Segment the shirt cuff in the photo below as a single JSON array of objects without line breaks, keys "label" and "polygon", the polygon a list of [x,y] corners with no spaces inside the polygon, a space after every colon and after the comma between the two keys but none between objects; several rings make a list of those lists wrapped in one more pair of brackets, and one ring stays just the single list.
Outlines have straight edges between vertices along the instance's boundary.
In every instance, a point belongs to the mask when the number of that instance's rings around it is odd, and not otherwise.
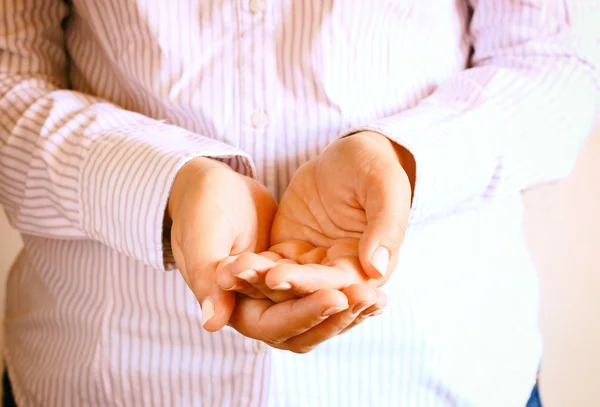
[{"label": "shirt cuff", "polygon": [[409,110],[343,132],[342,137],[362,131],[373,131],[381,134],[408,150],[415,158],[416,172],[413,201],[408,225],[418,225],[450,212],[485,194],[486,189],[492,182],[498,170],[500,160],[497,156],[498,147],[490,144],[490,138],[482,136],[479,132],[487,130],[479,128],[461,128],[461,121],[454,120],[459,114],[441,106],[423,104]]},{"label": "shirt cuff", "polygon": [[163,225],[165,210],[173,182],[178,171],[189,160],[201,156],[234,161],[246,176],[254,176],[254,166],[249,156],[242,151],[221,142],[191,133],[179,127],[154,122],[139,124],[130,128],[113,129],[95,138],[88,148],[80,174],[80,186],[79,197],[81,208],[81,227],[90,238],[101,242],[156,269],[167,270],[175,268],[169,244],[165,244]]}]

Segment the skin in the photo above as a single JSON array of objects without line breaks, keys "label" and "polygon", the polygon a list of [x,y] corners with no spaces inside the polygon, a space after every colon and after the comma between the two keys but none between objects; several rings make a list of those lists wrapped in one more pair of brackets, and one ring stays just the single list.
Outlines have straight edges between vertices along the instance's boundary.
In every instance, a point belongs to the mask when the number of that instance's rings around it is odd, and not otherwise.
[{"label": "skin", "polygon": [[247,177],[240,175],[219,162],[205,158],[196,158],[185,164],[176,176],[167,206],[167,215],[172,223],[171,240],[175,260],[183,277],[203,308],[203,327],[209,331],[216,331],[228,324],[245,336],[263,341],[275,347],[301,353],[311,350],[319,344],[358,323],[364,310],[383,301],[381,292],[369,286],[360,284],[349,285],[340,290],[323,287],[306,295],[273,301],[249,284],[245,286],[248,291],[245,296],[217,285],[217,268],[242,253],[253,253],[265,251],[269,246],[271,227],[277,208],[274,199],[261,184]]},{"label": "skin", "polygon": [[[397,263],[398,255],[408,220],[414,179],[414,161],[409,153],[377,133],[363,132],[335,142],[322,154],[299,168],[281,201],[271,229],[271,247],[269,251],[256,254],[249,252],[226,259],[218,268],[217,282],[224,289],[256,297],[264,296],[277,303],[311,295],[321,289],[343,290],[355,286],[380,287],[389,279]],[[380,314],[388,300],[381,291],[377,291],[377,300],[340,332],[351,328],[370,316]],[[387,266],[380,270],[371,262],[373,253],[381,246],[390,254]]]}]

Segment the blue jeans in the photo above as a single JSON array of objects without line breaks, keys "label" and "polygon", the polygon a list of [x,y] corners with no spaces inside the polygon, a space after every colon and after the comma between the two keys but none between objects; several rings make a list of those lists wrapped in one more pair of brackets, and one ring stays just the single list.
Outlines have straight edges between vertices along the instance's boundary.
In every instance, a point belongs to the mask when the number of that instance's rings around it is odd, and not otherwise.
[{"label": "blue jeans", "polygon": [[541,400],[539,395],[538,384],[536,384],[533,390],[529,400],[526,406],[527,407],[542,407]]}]

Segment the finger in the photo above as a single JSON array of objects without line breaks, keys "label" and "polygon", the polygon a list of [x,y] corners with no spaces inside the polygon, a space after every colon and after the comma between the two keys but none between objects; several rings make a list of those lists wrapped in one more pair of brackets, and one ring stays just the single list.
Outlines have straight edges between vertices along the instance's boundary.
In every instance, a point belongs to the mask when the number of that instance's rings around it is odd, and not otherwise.
[{"label": "finger", "polygon": [[[299,297],[291,292],[286,292],[280,289],[274,290],[268,287],[265,283],[265,276],[270,269],[280,263],[282,264],[290,262],[276,254],[267,252],[259,254],[249,252],[241,254],[232,264],[231,271],[232,278],[235,278],[240,286],[245,283],[245,287],[253,287],[245,291],[255,293],[260,293],[274,302],[278,303]],[[248,295],[254,298],[260,298],[255,295]],[[273,261],[274,258],[278,258],[277,262]]]},{"label": "finger", "polygon": [[333,260],[329,266],[317,264],[308,264],[304,265],[292,264],[279,264],[272,268],[267,274],[265,278],[265,283],[268,288],[275,290],[288,290],[298,295],[306,295],[316,291],[321,288],[334,289],[343,289],[353,284],[363,283],[367,282],[368,278],[362,271],[357,257],[353,256],[349,256]]},{"label": "finger", "polygon": [[[202,210],[189,212],[187,221],[189,225],[198,225],[194,228],[185,226],[179,240],[186,267],[187,282],[194,293],[203,310],[203,327],[209,331],[216,331],[222,328],[228,321],[235,306],[235,293],[222,290],[216,281],[216,270],[221,260],[228,257],[240,234],[234,227],[223,227],[223,223],[241,224],[241,220],[228,218],[219,202],[203,196],[197,200],[197,204]],[[254,222],[246,220],[248,231],[256,230],[255,217]],[[249,201],[246,206],[252,206]]]},{"label": "finger", "polygon": [[220,262],[216,271],[216,281],[220,288],[226,291],[234,291],[252,298],[261,299],[267,298],[265,295],[249,283],[239,279],[232,274],[233,264],[239,256],[230,256]]},{"label": "finger", "polygon": [[231,271],[233,277],[239,278],[252,284],[258,284],[262,283],[267,272],[272,268],[277,265],[277,262],[264,255],[250,252],[246,252],[241,254],[233,261]]},{"label": "finger", "polygon": [[361,285],[352,285],[342,292],[348,297],[349,308],[344,311],[331,316],[318,325],[302,334],[293,337],[281,344],[275,344],[274,347],[289,350],[298,353],[305,353],[310,351],[320,344],[328,340],[337,335],[354,322],[361,314],[365,309],[377,302],[377,295],[374,289]]},{"label": "finger", "polygon": [[379,289],[376,289],[377,301],[370,307],[366,309],[362,314],[367,316],[372,313],[378,311],[382,310],[387,306],[388,300],[387,294],[383,291]]},{"label": "finger", "polygon": [[339,333],[342,334],[347,332],[351,329],[363,322],[370,317],[375,316],[382,314],[387,304],[387,295],[381,290],[376,290],[377,296],[377,300],[374,304],[362,311],[362,313],[349,325],[343,330]]},{"label": "finger", "polygon": [[259,252],[266,251],[270,244],[270,237],[273,219],[277,210],[277,204],[275,200],[264,185],[254,182],[249,178],[246,177],[245,179],[256,204],[256,213],[257,221],[259,226],[256,235],[256,246],[253,251]]},{"label": "finger", "polygon": [[289,240],[272,246],[269,250],[278,254],[283,258],[292,260],[297,263],[302,264],[321,264],[327,255],[327,249],[324,247],[316,247],[309,242],[298,240]]},{"label": "finger", "polygon": [[222,288],[222,290],[235,292],[255,299],[269,299],[269,297],[256,288],[250,284],[246,282],[242,281],[237,281],[234,285],[227,288]]},{"label": "finger", "polygon": [[257,300],[246,298],[240,298],[230,320],[230,325],[244,336],[264,341],[269,344],[281,343],[289,338],[303,333],[322,322],[329,316],[340,312],[348,308],[348,299],[343,293],[335,290],[321,290],[309,296],[276,304],[268,300]]},{"label": "finger", "polygon": [[294,298],[292,294],[283,294],[279,292],[275,292],[266,286],[264,280],[267,271],[274,267],[277,263],[271,259],[275,256],[247,252],[241,254],[231,263],[231,267],[223,270],[224,276],[221,276],[221,287],[225,288],[225,283],[239,287],[252,287],[245,292],[259,293],[275,302],[282,302]]},{"label": "finger", "polygon": [[367,313],[366,311],[364,312],[355,319],[355,321],[348,326],[339,333],[339,335],[345,334],[369,318],[381,315],[384,311],[382,308],[378,310]]},{"label": "finger", "polygon": [[210,332],[214,332],[220,330],[227,324],[234,309],[236,301],[234,291],[225,291],[216,285],[213,285],[211,292],[201,301],[202,317],[202,324],[203,328]]},{"label": "finger", "polygon": [[411,190],[410,183],[400,164],[395,163],[383,170],[369,172],[364,181],[366,183],[364,203],[367,225],[359,244],[359,257],[362,267],[370,277],[378,279],[393,271],[397,262],[398,253],[404,237],[409,215],[411,196]]},{"label": "finger", "polygon": [[271,251],[264,251],[257,254],[264,257],[272,261],[276,262],[282,260],[282,256],[281,256],[275,252]]},{"label": "finger", "polygon": [[238,280],[232,273],[232,263],[240,256],[228,256],[219,263],[217,267],[216,274],[216,281],[219,286],[224,290],[233,290],[235,286],[238,282]]},{"label": "finger", "polygon": [[[173,245],[173,253],[180,271],[186,282],[190,287],[194,293],[202,309],[202,326],[209,331],[216,331],[222,328],[227,322],[235,306],[235,294],[226,292],[220,289],[216,284],[211,287],[206,288],[202,288],[202,291],[197,291],[192,288],[192,281],[196,281],[197,276],[188,272],[185,261],[185,257],[178,242]],[[197,281],[195,284],[199,285]]]}]

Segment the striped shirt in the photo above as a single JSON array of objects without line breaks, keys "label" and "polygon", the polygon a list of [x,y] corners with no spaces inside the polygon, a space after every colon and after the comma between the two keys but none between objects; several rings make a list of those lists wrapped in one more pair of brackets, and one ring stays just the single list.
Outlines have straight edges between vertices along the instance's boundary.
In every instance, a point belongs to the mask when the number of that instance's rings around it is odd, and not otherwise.
[{"label": "striped shirt", "polygon": [[[0,200],[11,222],[23,234],[24,248],[12,269],[8,283],[7,324],[7,363],[19,406],[445,406],[523,407],[542,354],[537,319],[537,280],[522,237],[519,190],[562,177],[569,173],[593,123],[598,93],[598,0],[173,0],[0,0]],[[391,301],[385,313],[303,355],[273,350],[228,328],[213,334],[202,331],[200,308],[178,272],[164,270],[162,222],[170,187],[179,168],[192,157],[207,156],[224,160],[236,171],[256,177],[280,198],[295,170],[340,136],[363,128],[380,132],[409,149],[417,161],[417,182],[409,229],[395,277],[384,287]]]}]

